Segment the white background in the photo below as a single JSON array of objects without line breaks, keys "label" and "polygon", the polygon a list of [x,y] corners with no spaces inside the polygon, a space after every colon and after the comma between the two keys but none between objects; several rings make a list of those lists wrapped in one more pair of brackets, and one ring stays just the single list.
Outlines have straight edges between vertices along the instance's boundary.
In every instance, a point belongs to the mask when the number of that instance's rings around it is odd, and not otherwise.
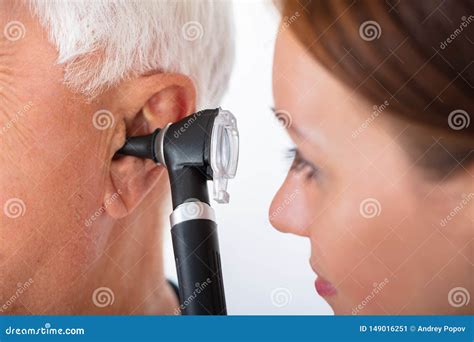
[{"label": "white background", "polygon": [[[307,239],[278,232],[268,223],[268,210],[273,196],[284,179],[290,163],[285,156],[285,151],[292,146],[284,131],[275,120],[270,108],[273,104],[271,78],[274,43],[279,21],[278,13],[269,1],[249,1],[239,0],[234,2],[236,34],[236,60],[229,89],[221,107],[232,111],[237,117],[240,134],[240,156],[237,178],[230,182],[231,202],[227,205],[211,204],[215,208],[219,227],[219,238],[228,311],[229,315],[282,314],[332,314],[332,310],[316,292],[314,286],[315,276],[309,265],[310,246]],[[165,256],[165,269],[168,277],[176,281],[176,274],[170,237],[166,233]]]}]

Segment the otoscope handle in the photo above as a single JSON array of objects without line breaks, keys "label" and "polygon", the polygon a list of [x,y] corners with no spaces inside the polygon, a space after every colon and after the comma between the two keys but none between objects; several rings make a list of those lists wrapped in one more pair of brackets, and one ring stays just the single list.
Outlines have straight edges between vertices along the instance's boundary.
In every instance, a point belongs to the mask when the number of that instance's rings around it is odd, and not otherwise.
[{"label": "otoscope handle", "polygon": [[[183,315],[227,315],[220,257],[216,223],[212,220],[213,212],[211,207],[201,202],[187,202],[187,208],[176,215],[171,217],[172,225],[171,232],[179,285],[180,309]],[[173,225],[173,220],[178,216],[182,218],[186,219],[186,215],[196,215],[208,218],[185,220]]]}]

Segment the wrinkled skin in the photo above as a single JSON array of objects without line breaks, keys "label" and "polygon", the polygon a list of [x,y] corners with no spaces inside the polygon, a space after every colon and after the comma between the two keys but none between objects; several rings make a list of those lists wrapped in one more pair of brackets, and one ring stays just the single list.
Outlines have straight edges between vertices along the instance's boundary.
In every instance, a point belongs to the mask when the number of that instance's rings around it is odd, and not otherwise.
[{"label": "wrinkled skin", "polygon": [[[279,230],[308,238],[311,243],[310,263],[315,273],[330,282],[337,290],[337,294],[324,297],[336,314],[462,314],[473,313],[472,302],[458,307],[454,294],[449,291],[459,286],[472,297],[474,293],[473,262],[473,245],[474,199],[472,178],[474,167],[462,168],[446,179],[429,180],[422,168],[416,165],[403,148],[401,142],[407,132],[418,132],[406,123],[390,117],[390,105],[366,127],[361,126],[372,113],[374,104],[368,103],[347,88],[308,54],[289,30],[282,29],[278,35],[274,60],[273,87],[277,115],[284,121],[286,115],[292,117],[288,132],[304,159],[320,169],[316,177],[307,178],[312,166],[304,165],[300,171],[292,170],[277,193],[270,209],[270,217],[273,224]],[[442,220],[464,201],[463,208],[445,225]],[[353,133],[362,127],[361,131],[353,137]]]},{"label": "wrinkled skin", "polygon": [[196,97],[194,85],[189,78],[178,74],[154,73],[125,81],[91,101],[63,84],[64,65],[56,64],[57,50],[47,39],[47,34],[24,6],[0,2],[0,25],[2,29],[12,21],[19,21],[24,27],[24,35],[14,40],[0,34],[0,189],[0,202],[3,209],[0,220],[0,314],[174,314],[177,300],[166,280],[163,273],[161,214],[169,210],[167,202],[169,185],[165,170],[152,162],[129,157],[114,159],[113,155],[124,143],[126,134],[146,134],[168,122],[180,119],[194,110]]}]

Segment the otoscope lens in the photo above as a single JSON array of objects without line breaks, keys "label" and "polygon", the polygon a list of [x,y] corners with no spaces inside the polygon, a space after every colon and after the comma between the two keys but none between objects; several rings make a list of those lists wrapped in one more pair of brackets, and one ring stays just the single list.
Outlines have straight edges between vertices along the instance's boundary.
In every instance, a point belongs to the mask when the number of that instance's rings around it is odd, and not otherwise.
[{"label": "otoscope lens", "polygon": [[228,132],[227,130],[224,130],[224,132],[221,136],[221,149],[220,158],[221,156],[220,164],[222,165],[223,169],[227,169],[229,165],[230,155],[230,145],[229,141]]},{"label": "otoscope lens", "polygon": [[211,138],[211,166],[213,171],[214,193],[214,199],[220,203],[228,203],[229,199],[229,195],[227,191],[227,183],[228,179],[234,178],[237,169],[239,148],[239,138],[236,120],[232,113],[225,110],[219,109],[219,112],[214,121],[214,125]]}]

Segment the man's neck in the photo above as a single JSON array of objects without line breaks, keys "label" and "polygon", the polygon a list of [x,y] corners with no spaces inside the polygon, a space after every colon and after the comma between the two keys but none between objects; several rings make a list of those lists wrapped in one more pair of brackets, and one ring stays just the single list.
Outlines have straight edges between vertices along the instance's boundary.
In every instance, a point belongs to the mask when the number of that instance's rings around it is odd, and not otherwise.
[{"label": "man's neck", "polygon": [[155,193],[150,194],[133,214],[124,219],[117,221],[105,243],[104,253],[93,264],[90,269],[83,277],[83,289],[84,295],[76,311],[86,314],[174,314],[178,303],[176,296],[164,276],[163,251],[163,228],[165,224],[159,219],[167,216],[163,214],[169,206],[167,201],[168,193]]}]

